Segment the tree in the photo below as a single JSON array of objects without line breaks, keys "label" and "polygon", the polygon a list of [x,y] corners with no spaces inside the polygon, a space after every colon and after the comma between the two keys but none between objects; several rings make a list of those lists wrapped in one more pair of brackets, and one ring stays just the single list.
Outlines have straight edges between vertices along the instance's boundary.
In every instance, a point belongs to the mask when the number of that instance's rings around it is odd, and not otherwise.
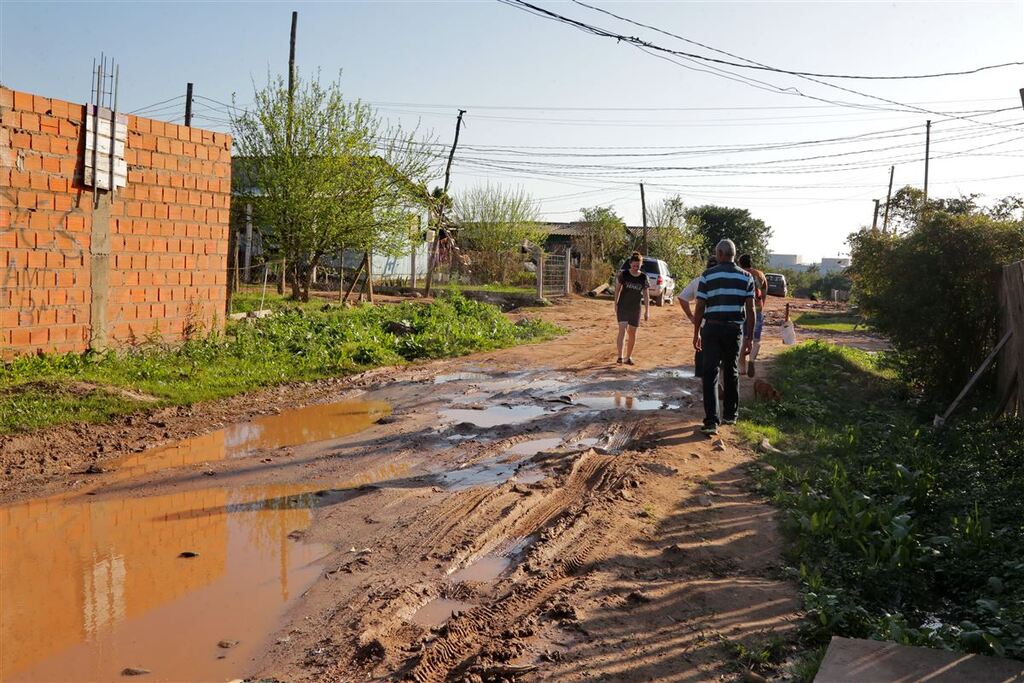
[{"label": "tree", "polygon": [[628,236],[625,222],[609,207],[581,208],[583,216],[580,224],[580,234],[573,239],[573,246],[581,256],[581,263],[592,268],[599,263],[610,263],[616,267],[619,260],[625,256],[624,252],[628,244]]},{"label": "tree", "polygon": [[753,218],[748,210],[744,209],[711,205],[704,205],[687,210],[687,215],[701,239],[701,247],[703,254],[710,255],[719,241],[726,238],[731,239],[736,243],[738,254],[749,253],[756,267],[767,263],[769,241],[773,230],[760,219]]},{"label": "tree", "polygon": [[522,189],[511,189],[489,184],[475,187],[457,196],[454,203],[454,217],[459,229],[459,246],[479,252],[474,256],[474,270],[478,276],[487,282],[499,282],[507,285],[521,268],[522,260],[518,252],[525,241],[539,245],[545,236],[537,224],[539,212],[535,203]]},{"label": "tree", "polygon": [[293,296],[307,300],[313,270],[325,255],[336,253],[345,247],[396,253],[407,245],[416,207],[424,204],[428,197],[425,189],[434,156],[413,134],[387,124],[366,103],[344,101],[338,80],[322,85],[317,78],[308,82],[298,78],[291,103],[284,77],[268,77],[266,87],[255,89],[253,108],[231,115],[240,172],[235,175],[235,193],[253,205],[254,220],[267,244],[276,245],[278,253],[288,264]]},{"label": "tree", "polygon": [[692,221],[688,220],[686,209],[681,197],[677,195],[665,199],[648,212],[649,226],[649,256],[663,260],[668,264],[670,273],[678,280],[687,280],[703,271],[704,260],[700,256],[702,241]]}]

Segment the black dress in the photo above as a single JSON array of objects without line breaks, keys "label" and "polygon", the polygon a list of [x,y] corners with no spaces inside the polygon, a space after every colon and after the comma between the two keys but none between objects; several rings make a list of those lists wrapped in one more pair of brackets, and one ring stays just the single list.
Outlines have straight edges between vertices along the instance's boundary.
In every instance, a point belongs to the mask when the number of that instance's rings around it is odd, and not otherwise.
[{"label": "black dress", "polygon": [[648,280],[646,274],[642,272],[635,276],[627,270],[620,272],[618,276],[622,288],[620,292],[616,308],[617,321],[626,323],[634,327],[638,327],[639,323],[644,291],[648,289]]}]

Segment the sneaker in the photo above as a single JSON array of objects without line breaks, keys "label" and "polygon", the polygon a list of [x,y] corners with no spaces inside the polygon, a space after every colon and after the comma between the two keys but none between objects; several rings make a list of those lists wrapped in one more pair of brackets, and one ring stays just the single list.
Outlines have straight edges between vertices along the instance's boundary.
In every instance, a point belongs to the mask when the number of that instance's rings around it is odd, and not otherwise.
[{"label": "sneaker", "polygon": [[722,424],[727,425],[734,425],[738,422],[736,417],[731,417],[733,418],[729,418],[723,419]]},{"label": "sneaker", "polygon": [[716,425],[705,425],[701,427],[700,432],[705,435],[709,436],[713,436],[718,434],[718,429]]}]

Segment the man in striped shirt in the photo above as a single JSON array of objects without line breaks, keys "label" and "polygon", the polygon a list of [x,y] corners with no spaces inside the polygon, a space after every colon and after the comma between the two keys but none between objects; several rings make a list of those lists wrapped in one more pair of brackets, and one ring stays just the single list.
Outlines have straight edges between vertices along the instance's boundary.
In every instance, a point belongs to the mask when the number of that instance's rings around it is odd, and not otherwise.
[{"label": "man in striped shirt", "polygon": [[[744,355],[750,352],[755,318],[754,307],[755,288],[752,276],[735,264],[736,247],[732,240],[724,239],[716,247],[717,265],[702,273],[698,286],[693,345],[696,350],[703,351],[703,396],[705,415],[702,433],[709,435],[717,434],[719,424],[735,424],[738,414],[739,394],[738,365],[742,342]],[[718,385],[719,367],[724,372],[724,414],[720,421],[718,411]]]}]

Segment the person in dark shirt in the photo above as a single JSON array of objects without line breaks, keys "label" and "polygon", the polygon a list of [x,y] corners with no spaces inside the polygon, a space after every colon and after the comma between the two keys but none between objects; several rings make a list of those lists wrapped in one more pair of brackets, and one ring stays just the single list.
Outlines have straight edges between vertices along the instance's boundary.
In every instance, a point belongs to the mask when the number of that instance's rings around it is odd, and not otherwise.
[{"label": "person in dark shirt", "polygon": [[[753,277],[735,264],[736,246],[730,239],[724,239],[715,247],[718,265],[705,271],[701,277],[698,287],[693,344],[695,349],[703,352],[703,397],[705,416],[702,432],[708,435],[717,434],[719,423],[735,424],[738,414],[739,395],[738,366],[742,342],[744,354],[749,354],[751,346],[755,319],[754,308],[755,289]],[[718,410],[718,380],[720,368],[724,374],[724,415],[720,421]]]},{"label": "person in dark shirt", "polygon": [[[615,303],[616,317],[619,329],[617,337],[618,363],[634,364],[632,356],[636,338],[636,332],[640,322],[641,304],[643,304],[645,321],[649,319],[649,288],[647,276],[641,269],[643,257],[639,252],[633,252],[629,260],[629,267],[618,274],[616,280]],[[623,353],[624,340],[626,346],[625,361]]]}]

